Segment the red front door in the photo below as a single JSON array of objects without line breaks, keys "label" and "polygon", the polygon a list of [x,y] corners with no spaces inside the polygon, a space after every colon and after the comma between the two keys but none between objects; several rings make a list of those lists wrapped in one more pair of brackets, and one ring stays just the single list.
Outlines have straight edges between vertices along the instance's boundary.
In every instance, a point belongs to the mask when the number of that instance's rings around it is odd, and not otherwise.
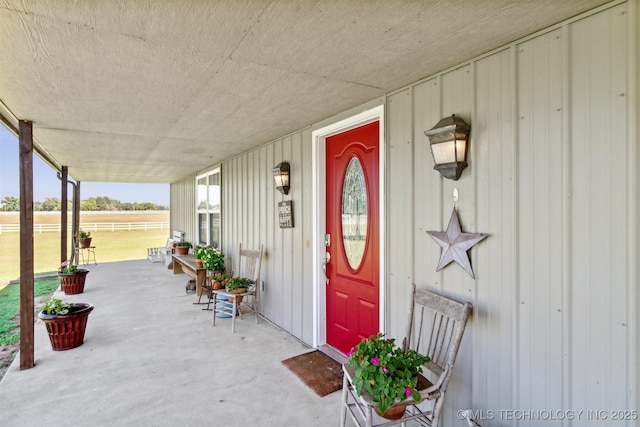
[{"label": "red front door", "polygon": [[345,353],[362,339],[379,332],[379,160],[379,123],[378,121],[326,138],[326,224],[328,261],[326,265],[327,284],[326,289],[327,323],[327,344]]}]

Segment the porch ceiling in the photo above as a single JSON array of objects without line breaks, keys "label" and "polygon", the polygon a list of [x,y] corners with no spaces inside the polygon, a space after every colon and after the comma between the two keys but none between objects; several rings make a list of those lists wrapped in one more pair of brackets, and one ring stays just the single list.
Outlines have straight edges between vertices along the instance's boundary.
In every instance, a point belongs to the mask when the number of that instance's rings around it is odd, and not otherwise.
[{"label": "porch ceiling", "polygon": [[163,183],[173,182],[247,150],[399,88],[606,2],[602,0],[480,0],[468,1],[436,0],[319,0],[297,1],[275,0],[166,0],[162,1],[112,0],[0,0],[0,114],[15,127],[17,118],[33,121],[36,148],[56,166],[66,165],[74,178],[81,181]]}]

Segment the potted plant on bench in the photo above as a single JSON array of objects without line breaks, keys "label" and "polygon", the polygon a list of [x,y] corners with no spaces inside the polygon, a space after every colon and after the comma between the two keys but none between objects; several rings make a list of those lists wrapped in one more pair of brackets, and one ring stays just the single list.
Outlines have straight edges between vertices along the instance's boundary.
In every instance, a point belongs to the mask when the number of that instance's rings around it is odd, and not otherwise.
[{"label": "potted plant on bench", "polygon": [[52,348],[55,351],[68,350],[82,345],[84,338],[88,316],[94,307],[92,304],[84,303],[70,303],[57,298],[52,298],[46,302],[38,316],[43,322],[48,332]]},{"label": "potted plant on bench", "polygon": [[225,255],[219,250],[210,246],[203,246],[201,252],[201,258],[203,263],[203,267],[208,270],[216,272],[223,272],[225,269]]},{"label": "potted plant on bench", "polygon": [[203,268],[203,262],[202,260],[204,253],[208,251],[208,246],[204,245],[199,245],[195,247],[193,252],[196,265],[199,268]]},{"label": "potted plant on bench", "polygon": [[176,245],[176,252],[180,255],[187,255],[192,245],[190,242],[178,242]]}]

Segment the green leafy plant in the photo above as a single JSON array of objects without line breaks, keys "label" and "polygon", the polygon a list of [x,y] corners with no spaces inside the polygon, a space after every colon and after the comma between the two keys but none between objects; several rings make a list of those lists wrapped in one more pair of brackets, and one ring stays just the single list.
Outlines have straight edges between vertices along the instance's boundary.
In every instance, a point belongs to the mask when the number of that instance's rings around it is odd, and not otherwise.
[{"label": "green leafy plant", "polygon": [[227,273],[223,272],[215,272],[217,273],[213,273],[211,277],[211,280],[215,280],[221,282],[222,282],[231,278],[231,275]]},{"label": "green leafy plant", "polygon": [[219,289],[226,288],[226,284],[227,284],[231,277],[231,275],[225,272],[216,272],[211,275],[211,282],[214,290],[215,289]]},{"label": "green leafy plant", "polygon": [[56,298],[52,298],[47,300],[42,309],[42,313],[53,315],[64,315],[69,313],[69,308],[73,307],[73,303],[63,301],[62,299]]},{"label": "green leafy plant", "polygon": [[224,254],[219,250],[210,246],[199,246],[194,250],[194,255],[202,260],[204,268],[208,270],[215,271],[223,271],[225,268]]},{"label": "green leafy plant", "polygon": [[89,231],[83,231],[81,228],[78,233],[78,238],[83,239],[88,238],[91,236],[91,232]]},{"label": "green leafy plant", "polygon": [[199,245],[195,247],[193,253],[195,259],[202,259],[202,255],[207,251],[207,246],[205,245]]},{"label": "green leafy plant", "polygon": [[69,274],[73,274],[78,272],[78,270],[77,265],[75,265],[70,261],[63,261],[60,265],[59,270],[58,268],[58,273]]},{"label": "green leafy plant", "polygon": [[427,356],[423,356],[415,351],[410,349],[405,352],[399,347],[395,345],[395,339],[386,339],[382,333],[363,340],[349,352],[349,365],[355,368],[355,374],[353,380],[358,395],[362,395],[363,389],[367,391],[378,405],[379,410],[384,413],[388,407],[392,405],[395,400],[403,401],[410,397],[416,400],[420,399],[419,393],[416,389],[418,379],[416,375],[422,371],[422,365],[431,359]]},{"label": "green leafy plant", "polygon": [[183,241],[185,242],[178,242],[176,245],[176,246],[181,247],[186,247],[191,248],[192,246],[193,245],[189,242]]},{"label": "green leafy plant", "polygon": [[242,288],[249,288],[252,286],[252,282],[249,279],[240,277],[234,277],[230,279],[229,279],[225,286],[227,292]]}]

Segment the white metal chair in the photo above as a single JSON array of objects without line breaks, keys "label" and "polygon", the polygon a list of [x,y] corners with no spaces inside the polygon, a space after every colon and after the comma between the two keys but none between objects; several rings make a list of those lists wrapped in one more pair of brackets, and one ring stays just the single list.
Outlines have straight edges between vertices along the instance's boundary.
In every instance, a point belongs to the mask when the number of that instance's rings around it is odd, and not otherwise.
[{"label": "white metal chair", "polygon": [[[242,308],[248,309],[254,312],[256,322],[258,324],[260,280],[260,273],[263,245],[260,245],[260,250],[252,250],[242,249],[242,243],[239,246],[239,254],[238,269],[234,275],[240,277],[248,278],[253,284],[246,292],[239,294],[228,292],[224,289],[211,291],[213,298],[213,312],[212,325],[215,326],[216,318],[216,314],[219,313],[224,317],[232,317],[232,332],[235,332],[235,319],[238,314],[242,319]],[[227,301],[221,301],[216,297],[220,295],[226,297]],[[241,300],[240,304],[237,300]]]},{"label": "white metal chair", "polygon": [[[364,391],[362,396],[358,396],[352,382],[356,370],[344,363],[343,367],[344,377],[341,410],[341,427],[345,426],[347,410],[358,426],[374,426],[401,424],[413,419],[420,419],[421,423],[434,427],[438,425],[444,397],[468,318],[472,310],[472,305],[468,302],[463,304],[423,289],[418,289],[412,284],[412,294],[407,332],[403,345],[403,349],[411,348],[423,355],[428,355],[432,360],[423,366],[423,374],[419,375],[418,387],[421,397],[417,402],[410,398],[401,402],[397,400],[392,406],[408,405],[404,417],[396,421],[385,420],[381,423],[374,424],[375,419],[373,414],[377,405],[369,394]],[[431,401],[431,410],[424,409],[424,401]]]}]

